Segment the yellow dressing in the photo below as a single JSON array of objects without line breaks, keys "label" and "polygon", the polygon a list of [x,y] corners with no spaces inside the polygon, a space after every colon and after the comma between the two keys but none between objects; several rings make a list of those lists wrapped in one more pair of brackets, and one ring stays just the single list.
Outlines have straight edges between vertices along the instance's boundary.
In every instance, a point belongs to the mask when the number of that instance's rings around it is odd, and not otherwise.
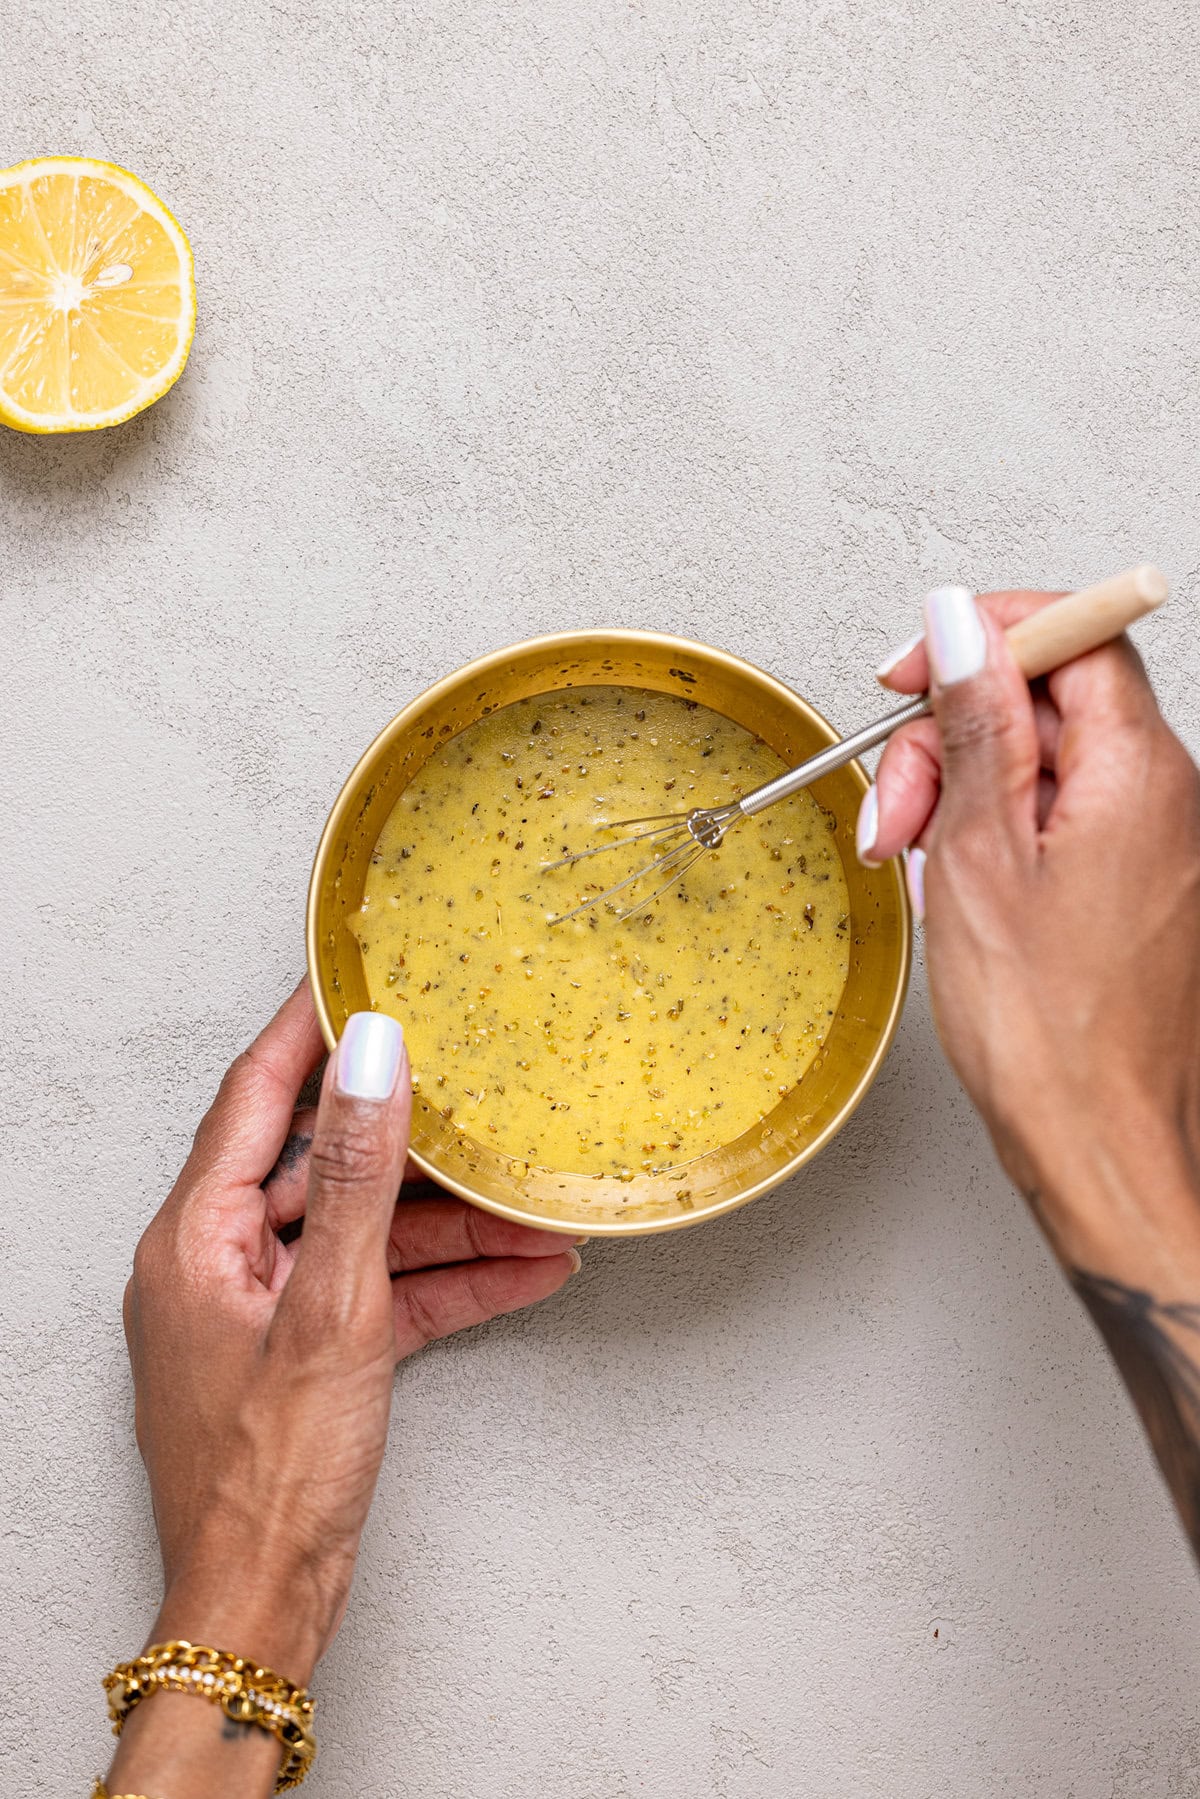
[{"label": "yellow dressing", "polygon": [[[372,1005],[401,1019],[419,1091],[468,1136],[542,1168],[598,1176],[672,1168],[731,1141],[768,1113],[808,1068],[830,1028],[847,974],[850,931],[847,889],[829,817],[807,792],[739,824],[675,886],[624,922],[602,905],[552,928],[547,921],[650,859],[645,844],[546,873],[541,864],[608,838],[601,821],[722,803],[780,773],[781,759],[744,728],[686,699],[623,687],[576,688],[517,702],[471,725],[435,752],[397,802],[377,841],[357,928]],[[654,890],[650,879],[618,896],[627,905]]]}]

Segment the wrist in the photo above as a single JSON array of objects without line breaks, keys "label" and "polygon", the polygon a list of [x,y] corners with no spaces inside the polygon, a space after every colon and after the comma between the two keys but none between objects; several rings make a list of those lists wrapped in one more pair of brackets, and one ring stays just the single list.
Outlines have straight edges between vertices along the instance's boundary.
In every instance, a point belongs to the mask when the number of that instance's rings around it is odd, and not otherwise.
[{"label": "wrist", "polygon": [[297,1686],[308,1688],[325,1643],[321,1631],[298,1610],[290,1612],[286,1604],[211,1585],[187,1582],[172,1587],[165,1595],[149,1639],[155,1643],[180,1640],[228,1651],[282,1675]]},{"label": "wrist", "polygon": [[1052,1094],[1026,1108],[1018,1125],[995,1131],[1001,1158],[1034,1209],[1060,1259],[1070,1267],[1105,1271],[1120,1267],[1130,1275],[1175,1272],[1193,1281],[1200,1268],[1200,1189],[1194,1152],[1185,1132],[1155,1095],[1127,1088],[1117,1092],[1093,1095],[1073,1105]]},{"label": "wrist", "polygon": [[319,1570],[295,1555],[276,1551],[268,1540],[247,1547],[226,1533],[208,1533],[191,1547],[185,1563],[172,1572],[152,1632],[153,1642],[181,1639],[226,1650],[269,1668],[300,1686],[308,1687],[318,1661],[339,1622],[348,1586],[329,1568]]}]

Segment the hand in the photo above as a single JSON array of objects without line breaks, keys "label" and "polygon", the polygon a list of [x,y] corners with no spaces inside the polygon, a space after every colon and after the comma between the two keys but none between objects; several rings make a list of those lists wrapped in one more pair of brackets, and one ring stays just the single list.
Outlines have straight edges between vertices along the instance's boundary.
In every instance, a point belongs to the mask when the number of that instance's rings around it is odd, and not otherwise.
[{"label": "hand", "polygon": [[[579,1261],[562,1237],[515,1225],[445,1197],[400,1195],[409,1132],[410,1074],[399,1025],[379,1013],[352,1018],[326,1070],[318,1113],[293,1116],[301,1086],[324,1052],[306,983],[229,1071],[172,1193],[141,1239],[126,1297],[126,1325],[135,1382],[138,1439],[149,1475],[164,1564],[165,1595],[154,1638],[182,1636],[255,1657],[303,1684],[339,1624],[385,1444],[395,1363],[431,1340],[545,1297],[561,1287]],[[303,1233],[294,1243],[279,1234],[303,1215]]]},{"label": "hand", "polygon": [[998,1150],[1096,1320],[1135,1400],[1194,1547],[1200,1555],[1200,775],[1160,715],[1138,657],[1124,639],[1081,658],[1028,689],[1005,645],[1002,629],[1055,596],[1023,592],[988,594],[977,605],[963,589],[941,589],[929,597],[926,640],[896,659],[883,678],[901,692],[921,691],[932,680],[934,714],[890,742],[859,822],[860,855],[877,862],[909,845],[909,883],[919,915],[927,902],[926,957],[934,1014],[942,1044],[990,1129]]},{"label": "hand", "polygon": [[[1002,1158],[1018,1182],[1053,1208],[1060,1188],[1104,1181],[1097,1159],[1128,1160],[1133,1133],[1193,1180],[1200,1169],[1200,775],[1162,717],[1135,651],[1125,639],[1076,660],[1029,690],[1003,643],[1003,629],[1055,596],[1023,592],[985,595],[978,611],[962,589],[935,594],[926,641],[934,648],[934,715],[890,742],[878,773],[878,827],[868,853],[878,860],[911,843],[910,880],[928,907],[926,951],[933,1008],[942,1044],[992,1131]],[[890,669],[887,683],[902,692],[920,691],[931,676],[924,642]]]}]

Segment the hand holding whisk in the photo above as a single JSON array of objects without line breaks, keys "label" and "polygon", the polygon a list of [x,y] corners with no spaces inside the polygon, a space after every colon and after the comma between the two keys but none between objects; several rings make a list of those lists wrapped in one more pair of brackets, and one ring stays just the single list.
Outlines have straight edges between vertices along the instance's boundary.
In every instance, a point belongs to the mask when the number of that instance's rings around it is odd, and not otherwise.
[{"label": "hand holding whisk", "polygon": [[[652,859],[629,875],[550,920],[554,926],[608,901],[651,879],[654,889],[633,903],[611,908],[619,921],[643,909],[684,876],[710,850],[717,849],[731,826],[798,792],[884,742],[893,732],[930,712],[930,697],[925,693],[740,798],[721,806],[607,822],[603,829],[632,831],[611,844],[594,846],[543,865],[546,873],[640,842],[652,847]],[[1062,598],[1010,628],[1006,639],[1023,674],[1030,681],[1111,640],[1167,598],[1168,584],[1157,567],[1143,565]]]}]

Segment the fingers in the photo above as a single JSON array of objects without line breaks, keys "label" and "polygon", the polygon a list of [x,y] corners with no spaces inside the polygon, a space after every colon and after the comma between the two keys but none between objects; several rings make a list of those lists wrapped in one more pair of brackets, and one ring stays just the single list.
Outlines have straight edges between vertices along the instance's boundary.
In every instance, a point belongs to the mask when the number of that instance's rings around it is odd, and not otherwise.
[{"label": "fingers", "polygon": [[[477,1209],[442,1191],[410,1159],[406,1162],[389,1235],[388,1268],[391,1273],[464,1261],[475,1256],[541,1256],[561,1253],[565,1242],[584,1242],[584,1237],[564,1239],[561,1235],[513,1223]],[[275,1165],[262,1184],[270,1227],[277,1231],[303,1217],[308,1197],[310,1155],[317,1122],[316,1108],[306,1108],[294,1114],[290,1130]]]},{"label": "fingers", "polygon": [[[1085,773],[1102,781],[1114,755],[1128,754],[1118,747],[1118,734],[1163,726],[1153,693],[1136,652],[1125,638],[1071,662],[1035,686],[1032,713],[1037,759],[1031,755],[1028,704],[1021,701],[1016,673],[996,634],[1060,597],[1057,593],[1010,589],[980,596],[976,604],[987,648],[984,667],[975,668],[968,648],[979,641],[963,611],[955,622],[954,604],[938,596],[966,590],[940,590],[930,600],[945,613],[952,667],[935,698],[936,730],[924,721],[896,735],[881,758],[876,787],[864,802],[859,823],[859,854],[868,865],[880,863],[908,845],[926,844],[954,763],[962,770],[954,785],[962,805],[961,820],[1001,819],[1009,833],[1046,827],[1066,785],[1079,797],[1086,791]],[[900,692],[922,692],[932,679],[938,659],[935,621],[927,615],[927,632],[902,646],[877,671],[881,683]],[[988,779],[998,781],[990,814],[984,809]]]},{"label": "fingers", "polygon": [[1142,805],[1145,793],[1161,791],[1158,756],[1175,741],[1160,712],[1138,654],[1125,637],[1072,661],[1050,675],[1046,681],[1061,711],[1057,766],[1057,795],[1047,826],[1051,834],[1070,833],[1073,825],[1081,824],[1086,842],[1098,812],[1118,816],[1132,804]]},{"label": "fingers", "polygon": [[430,1269],[400,1277],[393,1287],[397,1360],[401,1359],[434,1340],[534,1303],[557,1291],[580,1266],[579,1254],[573,1248],[559,1254],[478,1260],[455,1266]]},{"label": "fingers", "polygon": [[1033,702],[1025,680],[1007,648],[998,622],[978,609],[970,591],[961,587],[935,588],[926,601],[926,637],[932,680],[931,696],[941,742],[942,782],[937,837],[968,833],[1032,849],[1035,830],[1039,756]]},{"label": "fingers", "polygon": [[[878,865],[917,840],[930,820],[939,795],[941,774],[939,733],[935,719],[923,718],[899,732],[888,742],[881,758],[874,788],[869,791],[858,816],[857,845],[859,859],[869,866]],[[872,809],[871,791],[877,795]]]},{"label": "fingers", "polygon": [[[891,653],[876,671],[876,678],[890,690],[906,693],[923,693],[931,682],[925,637],[922,632]],[[1021,590],[998,590],[976,596],[979,609],[1005,629],[1062,596],[1061,591]]]},{"label": "fingers", "polygon": [[[876,775],[874,816],[869,810],[869,795],[860,814],[858,842],[860,859],[870,866],[877,865],[920,840],[932,821],[941,787],[941,735],[935,719],[920,719],[894,736],[885,748]],[[1053,772],[1057,765],[1061,721],[1059,713],[1045,692],[1034,692],[1034,713],[1040,769]],[[1053,791],[1052,781],[1047,790],[1039,783],[1039,804],[1044,793]],[[874,824],[874,837],[870,838],[870,825]]]},{"label": "fingers", "polygon": [[350,1308],[364,1287],[386,1273],[387,1246],[407,1153],[411,1106],[411,1083],[403,1033],[398,1022],[383,1013],[355,1013],[347,1022],[325,1074],[309,1156],[309,1178],[304,1227],[295,1264],[283,1300],[292,1307],[311,1305],[318,1298],[340,1310]]},{"label": "fingers", "polygon": [[1046,828],[1058,794],[1058,784],[1054,777],[1044,771],[1039,772],[1037,794],[1037,827],[1040,832]]},{"label": "fingers", "polygon": [[1032,690],[1040,769],[1053,772],[1057,770],[1062,717],[1044,689],[1044,684],[1038,681]]},{"label": "fingers", "polygon": [[[306,1107],[294,1113],[289,1130],[275,1163],[260,1185],[266,1200],[268,1224],[276,1231],[303,1217],[307,1199],[309,1175],[309,1159],[317,1115],[316,1107]],[[421,1188],[435,1196],[442,1191],[409,1157],[405,1164],[401,1190]]]},{"label": "fingers", "polygon": [[565,1245],[582,1240],[517,1224],[486,1212],[457,1199],[404,1199],[395,1209],[389,1240],[389,1267],[393,1273],[465,1262],[472,1258],[533,1258],[562,1256]]},{"label": "fingers", "polygon": [[1060,780],[1071,780],[1081,765],[1101,751],[1100,762],[1106,760],[1119,733],[1149,731],[1163,726],[1162,717],[1140,657],[1128,638],[1124,636],[1053,671],[1046,683],[1062,718],[1059,771]]},{"label": "fingers", "polygon": [[[388,1241],[388,1266],[391,1273],[464,1261],[477,1256],[503,1257],[560,1255],[565,1242],[584,1242],[584,1237],[564,1239],[562,1235],[514,1223],[481,1210],[443,1192],[408,1159],[391,1222]],[[291,1128],[274,1166],[262,1184],[270,1226],[277,1230],[303,1217],[308,1199],[311,1152],[319,1115],[315,1108],[306,1108],[293,1114]]]},{"label": "fingers", "polygon": [[188,1167],[194,1171],[198,1165],[208,1172],[220,1170],[228,1184],[259,1184],[276,1163],[288,1133],[300,1088],[323,1056],[324,1047],[308,984],[304,979],[252,1044],[235,1060],[222,1082],[215,1101],[198,1129]]},{"label": "fingers", "polygon": [[[398,1203],[394,1207],[387,1245],[387,1265],[391,1274],[461,1262],[476,1257],[539,1257],[561,1255],[565,1244],[586,1241],[514,1223],[481,1210],[439,1190],[410,1160],[405,1163]],[[306,1108],[293,1115],[291,1128],[273,1169],[262,1183],[271,1228],[277,1230],[303,1217],[307,1205],[311,1151],[318,1119],[316,1108]]]},{"label": "fingers", "polygon": [[[880,761],[874,798],[869,794],[859,817],[859,857],[870,866],[883,862],[907,846],[917,843],[929,832],[941,790],[943,771],[941,729],[935,719],[921,720],[896,735],[887,746]],[[885,686],[899,692],[923,692],[929,687],[932,677],[926,632],[899,647],[880,667],[876,675]],[[990,621],[1003,630],[1060,596],[1056,593],[1031,590],[1004,590],[980,596],[975,604],[987,627]],[[1053,768],[1058,746],[1057,711],[1043,693],[1034,704],[1039,759],[1042,767]],[[1036,810],[1036,769],[1031,787]],[[1009,684],[1010,700],[1016,704],[1016,688]]]},{"label": "fingers", "polygon": [[311,1144],[316,1127],[317,1111],[315,1107],[306,1107],[294,1113],[285,1139],[274,1165],[261,1183],[269,1225],[276,1231],[303,1216],[307,1198]]}]

